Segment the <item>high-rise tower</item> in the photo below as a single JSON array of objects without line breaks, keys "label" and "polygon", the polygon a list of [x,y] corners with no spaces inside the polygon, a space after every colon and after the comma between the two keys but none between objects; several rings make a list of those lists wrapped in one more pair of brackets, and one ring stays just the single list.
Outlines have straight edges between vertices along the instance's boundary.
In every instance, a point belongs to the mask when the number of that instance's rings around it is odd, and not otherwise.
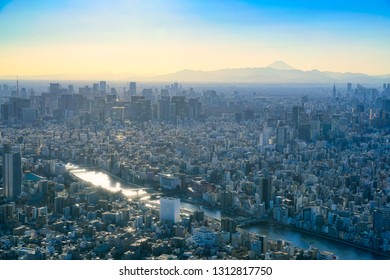
[{"label": "high-rise tower", "polygon": [[107,89],[107,85],[106,81],[100,81],[99,84],[99,88],[101,93],[106,93]]},{"label": "high-rise tower", "polygon": [[352,83],[347,83],[347,94],[351,94],[352,92]]},{"label": "high-rise tower", "polygon": [[129,85],[129,93],[132,97],[133,96],[137,95],[136,84],[136,82],[130,82]]},{"label": "high-rise tower", "polygon": [[336,99],[336,89],[335,84],[334,83],[332,94],[334,99],[335,97]]},{"label": "high-rise tower", "polygon": [[21,170],[21,156],[20,152],[16,151],[12,151],[12,147],[8,144],[3,144],[3,166],[2,170],[3,174],[3,185],[4,193],[5,197],[14,200],[21,192],[22,171]]},{"label": "high-rise tower", "polygon": [[180,221],[180,199],[170,198],[160,198],[160,220],[169,221],[175,223],[176,223]]},{"label": "high-rise tower", "polygon": [[258,191],[260,196],[261,202],[263,202],[265,203],[265,207],[267,210],[270,209],[272,197],[272,179],[269,177],[260,177],[260,182]]}]

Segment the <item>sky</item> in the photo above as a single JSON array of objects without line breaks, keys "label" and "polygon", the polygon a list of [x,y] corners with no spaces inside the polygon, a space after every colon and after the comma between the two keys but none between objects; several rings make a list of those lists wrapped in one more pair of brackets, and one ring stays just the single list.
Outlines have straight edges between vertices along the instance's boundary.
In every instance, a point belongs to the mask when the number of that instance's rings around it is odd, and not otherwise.
[{"label": "sky", "polygon": [[309,1],[267,0],[263,1],[237,0],[114,0],[110,1],[94,0],[24,0],[0,1],[0,76],[70,74],[77,75],[112,72],[138,76],[149,76],[172,73],[184,69],[208,71],[229,68],[264,67],[278,60],[283,61],[297,69],[342,72],[356,72],[374,75],[390,74],[390,0],[360,1],[319,0]]}]

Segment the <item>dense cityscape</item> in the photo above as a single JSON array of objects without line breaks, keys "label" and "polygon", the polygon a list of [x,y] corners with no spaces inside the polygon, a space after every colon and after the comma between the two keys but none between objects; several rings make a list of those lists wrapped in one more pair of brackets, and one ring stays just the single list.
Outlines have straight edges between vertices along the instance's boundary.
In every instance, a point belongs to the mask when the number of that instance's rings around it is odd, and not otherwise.
[{"label": "dense cityscape", "polygon": [[[308,234],[375,254],[376,258],[388,259],[390,255],[390,134],[390,83],[379,86],[365,86],[357,84],[240,86],[223,85],[139,84],[135,82],[111,85],[105,81],[76,83],[64,82],[30,83],[17,80],[4,82],[0,87],[1,101],[2,183],[0,190],[0,259],[208,259],[343,259],[331,250],[320,250],[314,246],[301,248],[290,241],[246,230],[252,225],[264,225]],[[208,216],[208,210],[217,210],[220,216]],[[115,183],[111,185],[105,181],[109,176]],[[191,209],[182,205],[192,205],[198,207]]]}]

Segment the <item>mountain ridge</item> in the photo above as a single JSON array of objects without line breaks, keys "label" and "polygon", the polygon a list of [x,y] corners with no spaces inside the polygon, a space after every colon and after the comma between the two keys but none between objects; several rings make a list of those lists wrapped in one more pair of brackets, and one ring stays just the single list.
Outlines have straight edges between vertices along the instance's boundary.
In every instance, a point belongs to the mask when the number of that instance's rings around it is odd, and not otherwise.
[{"label": "mountain ridge", "polygon": [[151,78],[160,81],[171,81],[173,80],[183,82],[209,82],[232,83],[328,83],[341,82],[364,83],[390,83],[390,74],[382,75],[368,75],[363,73],[347,72],[343,73],[339,72],[321,71],[316,69],[310,70],[301,70],[294,68],[287,64],[281,61],[277,61],[265,67],[230,68],[221,69],[212,71],[205,71],[184,69],[173,73],[155,76]]},{"label": "mountain ridge", "polygon": [[[140,75],[136,75],[132,73],[116,73],[108,71],[97,73],[71,74],[66,73],[42,75],[19,75],[19,79],[32,80],[88,80],[129,81],[134,80],[148,82],[170,82],[175,81],[180,82],[203,83],[227,83],[276,84],[305,83],[309,84],[330,83],[351,83],[374,84],[390,83],[390,74],[380,75],[370,75],[362,73],[350,72],[342,72],[321,71],[317,69],[307,70],[301,70],[293,67],[282,61],[277,61],[265,67],[255,67],[227,68],[209,71],[185,69],[166,74],[150,76]],[[2,75],[0,79],[5,80],[12,80],[16,79],[16,75]]]}]

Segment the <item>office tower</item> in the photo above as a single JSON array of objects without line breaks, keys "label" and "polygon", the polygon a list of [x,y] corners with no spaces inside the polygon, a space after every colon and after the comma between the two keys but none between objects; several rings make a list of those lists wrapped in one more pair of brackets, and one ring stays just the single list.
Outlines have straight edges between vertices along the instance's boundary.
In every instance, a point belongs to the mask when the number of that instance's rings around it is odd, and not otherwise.
[{"label": "office tower", "polygon": [[352,92],[352,83],[347,83],[347,94],[351,94]]},{"label": "office tower", "polygon": [[260,182],[258,192],[259,193],[261,202],[264,202],[267,210],[270,209],[270,202],[272,198],[272,182],[271,178],[260,177]]},{"label": "office tower", "polygon": [[300,122],[300,116],[302,112],[302,109],[304,109],[300,106],[293,106],[292,119],[293,124],[297,127],[299,126]]},{"label": "office tower", "polygon": [[384,99],[382,100],[381,109],[386,112],[390,112],[390,99]]},{"label": "office tower", "polygon": [[373,213],[373,229],[376,231],[381,231],[383,228],[384,227],[383,222],[383,213],[379,209],[375,209]]},{"label": "office tower", "polygon": [[179,222],[180,220],[180,199],[172,198],[160,198],[160,220],[163,221],[169,221],[175,223]]},{"label": "office tower", "polygon": [[158,119],[161,120],[168,121],[170,118],[170,97],[168,96],[162,96],[160,100],[158,102]]},{"label": "office tower", "polygon": [[233,233],[237,232],[236,228],[237,226],[237,225],[236,221],[231,218],[224,217],[222,218],[221,219],[221,227],[222,231]]},{"label": "office tower", "polygon": [[65,198],[61,196],[58,196],[54,198],[54,211],[52,211],[56,214],[63,214],[63,209],[65,206]]},{"label": "office tower", "polygon": [[100,81],[99,85],[100,89],[101,94],[102,93],[106,93],[107,87],[106,81]]},{"label": "office tower", "polygon": [[58,83],[50,83],[49,93],[59,93],[60,91],[60,84]]},{"label": "office tower", "polygon": [[197,98],[193,98],[195,99],[189,99],[188,106],[188,118],[191,120],[197,120],[199,117],[201,112],[202,104]]},{"label": "office tower", "polygon": [[9,220],[10,220],[14,219],[16,207],[15,202],[11,202],[11,203],[0,205],[0,223],[3,223]]},{"label": "office tower", "polygon": [[383,84],[383,93],[388,96],[390,93],[390,86],[389,82],[386,86],[386,84]]},{"label": "office tower", "polygon": [[187,108],[186,101],[184,96],[173,96],[171,99],[171,103],[174,103],[175,105],[175,113],[177,116],[184,117],[187,115]]},{"label": "office tower", "polygon": [[174,94],[178,93],[179,89],[179,85],[176,81],[175,83],[171,85],[171,88]]},{"label": "office tower", "polygon": [[233,193],[230,191],[225,191],[221,193],[220,203],[222,208],[228,208],[232,206],[233,202]]},{"label": "office tower", "polygon": [[267,242],[268,241],[266,236],[262,235],[263,236],[259,236],[259,240],[261,243],[261,251],[263,254],[267,252],[268,249]]},{"label": "office tower", "polygon": [[334,83],[332,94],[333,98],[336,98],[336,88]]},{"label": "office tower", "polygon": [[136,82],[130,82],[129,85],[129,93],[132,97],[133,96],[137,94],[136,87]]},{"label": "office tower", "polygon": [[13,122],[17,122],[22,120],[23,118],[23,110],[27,108],[30,108],[31,102],[30,104],[30,99],[19,98],[17,97],[11,97],[8,102],[1,104],[1,116],[3,120]]},{"label": "office tower", "polygon": [[22,98],[27,98],[27,92],[26,88],[21,88],[20,92],[21,93],[17,95],[20,96]]},{"label": "office tower", "polygon": [[133,96],[130,104],[129,113],[129,119],[133,121],[141,121],[141,122],[145,121],[149,121],[152,117],[152,110],[151,101],[146,99],[142,96]]},{"label": "office tower", "polygon": [[299,125],[298,130],[298,138],[305,141],[311,141],[311,131],[310,124],[306,123],[307,124],[303,124]]},{"label": "office tower", "polygon": [[99,91],[99,83],[93,83],[93,93],[98,93]]},{"label": "office tower", "polygon": [[261,147],[265,145],[266,145],[265,142],[264,137],[265,139],[264,134],[265,133],[260,133],[259,138],[259,144]]},{"label": "office tower", "polygon": [[21,193],[21,181],[22,177],[21,164],[21,156],[20,152],[16,151],[12,151],[12,147],[7,144],[3,144],[3,166],[2,170],[3,174],[3,186],[5,198],[14,199]]},{"label": "office tower", "polygon": [[277,130],[277,135],[276,142],[277,140],[276,147],[277,151],[282,152],[285,147],[287,143],[287,128],[285,127],[278,127]]}]

